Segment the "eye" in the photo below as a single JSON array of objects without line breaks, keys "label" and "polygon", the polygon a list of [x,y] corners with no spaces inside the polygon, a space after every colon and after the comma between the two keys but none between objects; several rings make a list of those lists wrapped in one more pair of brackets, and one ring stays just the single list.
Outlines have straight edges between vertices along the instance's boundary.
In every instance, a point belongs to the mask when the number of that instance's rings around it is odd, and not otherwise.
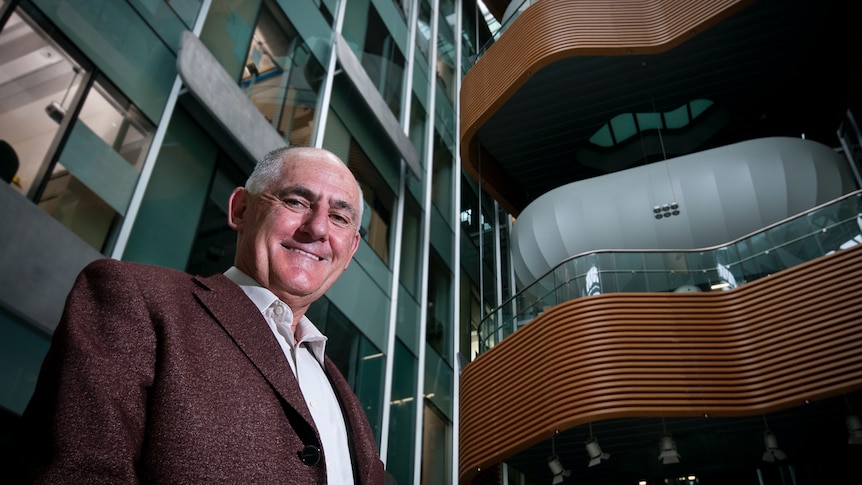
[{"label": "eye", "polygon": [[338,213],[330,213],[330,217],[333,222],[337,225],[342,227],[346,227],[351,225],[351,219],[346,216],[342,214]]},{"label": "eye", "polygon": [[284,205],[290,208],[297,209],[307,209],[310,205],[302,199],[291,197],[285,197],[281,199],[281,200]]}]

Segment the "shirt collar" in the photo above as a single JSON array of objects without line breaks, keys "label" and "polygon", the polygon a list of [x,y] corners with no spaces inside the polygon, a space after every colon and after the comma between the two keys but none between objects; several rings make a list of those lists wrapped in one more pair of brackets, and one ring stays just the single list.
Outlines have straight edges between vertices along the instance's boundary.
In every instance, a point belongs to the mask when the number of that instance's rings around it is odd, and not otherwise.
[{"label": "shirt collar", "polygon": [[[254,279],[236,267],[232,266],[223,273],[228,278],[238,285],[251,300],[262,314],[266,316],[266,311],[274,301],[279,300],[271,291],[261,285]],[[324,364],[325,344],[328,338],[304,315],[298,323],[294,337],[295,342],[304,343],[323,367]],[[292,321],[292,311],[287,304],[283,304],[289,313],[288,321]]]}]

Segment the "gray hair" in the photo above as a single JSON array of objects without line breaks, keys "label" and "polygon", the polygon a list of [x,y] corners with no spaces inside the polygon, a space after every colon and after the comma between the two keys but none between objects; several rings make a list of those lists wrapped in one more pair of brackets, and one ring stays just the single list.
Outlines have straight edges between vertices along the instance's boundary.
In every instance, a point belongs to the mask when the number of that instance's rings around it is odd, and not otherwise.
[{"label": "gray hair", "polygon": [[285,157],[286,152],[292,148],[286,146],[268,152],[255,166],[251,174],[245,184],[245,188],[250,194],[258,195],[265,191],[273,184],[282,177],[283,164],[282,162]]},{"label": "gray hair", "polygon": [[[289,146],[285,146],[268,152],[255,166],[251,174],[245,184],[245,189],[251,194],[258,195],[265,191],[283,176],[284,159],[289,151],[309,147]],[[364,198],[362,189],[354,174],[354,180],[359,198],[357,210],[357,220],[356,224],[358,232],[361,226],[364,208]]]}]

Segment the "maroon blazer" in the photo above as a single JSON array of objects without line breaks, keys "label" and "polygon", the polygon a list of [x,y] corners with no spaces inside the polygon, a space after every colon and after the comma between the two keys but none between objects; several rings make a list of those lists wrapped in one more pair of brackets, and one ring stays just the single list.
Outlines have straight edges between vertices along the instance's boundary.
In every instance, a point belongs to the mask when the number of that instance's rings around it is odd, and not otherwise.
[{"label": "maroon blazer", "polygon": [[[86,267],[77,279],[43,365],[36,389],[23,417],[25,464],[37,483],[214,483],[309,484],[326,482],[324,459],[306,465],[314,459],[313,447],[321,448],[319,436],[287,360],[261,313],[237,285],[221,274],[204,278],[154,266],[100,259]],[[385,476],[374,437],[362,407],[339,370],[327,359],[324,367],[344,410],[357,484],[382,484]]]}]

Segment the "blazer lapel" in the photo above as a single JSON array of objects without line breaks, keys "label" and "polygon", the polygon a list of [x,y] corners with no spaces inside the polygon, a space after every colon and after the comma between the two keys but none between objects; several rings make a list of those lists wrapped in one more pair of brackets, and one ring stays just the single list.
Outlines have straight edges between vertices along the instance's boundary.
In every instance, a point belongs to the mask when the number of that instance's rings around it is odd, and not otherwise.
[{"label": "blazer lapel", "polygon": [[316,437],[316,430],[297,381],[284,357],[282,350],[265,320],[255,305],[236,284],[223,275],[219,274],[207,278],[195,277],[195,282],[201,287],[194,292],[198,300],[231,337],[239,348],[249,359],[273,388],[308,424]]}]

